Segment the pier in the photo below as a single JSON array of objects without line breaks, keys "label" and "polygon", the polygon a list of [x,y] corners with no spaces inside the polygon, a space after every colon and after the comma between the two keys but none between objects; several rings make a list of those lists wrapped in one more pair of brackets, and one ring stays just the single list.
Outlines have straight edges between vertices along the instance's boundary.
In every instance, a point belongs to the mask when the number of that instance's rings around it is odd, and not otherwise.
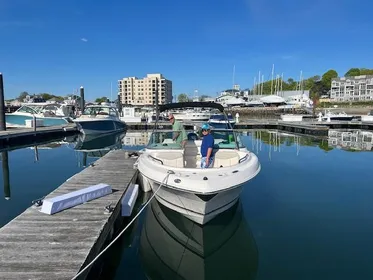
[{"label": "pier", "polygon": [[35,144],[45,143],[47,141],[51,141],[60,139],[64,137],[72,135],[77,133],[78,129],[74,123],[68,123],[65,125],[61,125],[41,127],[31,128],[8,128],[4,131],[0,131],[0,150],[9,149],[13,147],[20,148],[24,146],[29,146]]},{"label": "pier", "polygon": [[[114,226],[121,214],[121,199],[130,184],[136,182],[137,176],[137,170],[132,167],[136,159],[128,158],[128,152],[121,150],[114,150],[109,153],[81,172],[73,176],[46,197],[46,199],[79,190],[96,184],[103,183],[110,185],[113,190],[113,193],[52,215],[45,214],[40,212],[41,207],[32,206],[0,229],[0,279],[47,279],[71,279],[91,261],[95,258],[102,249],[106,240],[112,237]],[[83,274],[77,279],[85,279],[89,270]],[[107,211],[107,205],[111,205],[111,211]]]}]

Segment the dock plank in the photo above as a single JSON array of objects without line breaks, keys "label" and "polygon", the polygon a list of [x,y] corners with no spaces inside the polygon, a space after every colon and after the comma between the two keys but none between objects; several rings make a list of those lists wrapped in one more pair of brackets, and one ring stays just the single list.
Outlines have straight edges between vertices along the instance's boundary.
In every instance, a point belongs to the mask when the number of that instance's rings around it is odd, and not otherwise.
[{"label": "dock plank", "polygon": [[[45,197],[48,198],[74,191],[99,183],[109,184],[115,191],[111,194],[88,202],[52,215],[48,215],[40,212],[40,207],[31,206],[20,215],[0,229],[0,279],[71,279],[87,264],[97,255],[112,228],[113,224],[120,212],[120,200],[130,183],[135,181],[137,177],[137,170],[132,167],[136,159],[126,157],[127,153],[123,149],[110,152],[90,166],[68,180],[55,190]],[[105,212],[105,206],[111,204],[116,208],[112,213]]]}]

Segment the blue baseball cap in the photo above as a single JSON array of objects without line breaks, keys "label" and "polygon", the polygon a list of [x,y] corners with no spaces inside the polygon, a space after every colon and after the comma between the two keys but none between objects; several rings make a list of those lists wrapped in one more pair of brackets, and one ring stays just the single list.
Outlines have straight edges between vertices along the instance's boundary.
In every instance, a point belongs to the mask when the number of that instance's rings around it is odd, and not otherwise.
[{"label": "blue baseball cap", "polygon": [[209,124],[205,123],[206,124],[203,124],[201,128],[204,130],[210,130],[210,128]]}]

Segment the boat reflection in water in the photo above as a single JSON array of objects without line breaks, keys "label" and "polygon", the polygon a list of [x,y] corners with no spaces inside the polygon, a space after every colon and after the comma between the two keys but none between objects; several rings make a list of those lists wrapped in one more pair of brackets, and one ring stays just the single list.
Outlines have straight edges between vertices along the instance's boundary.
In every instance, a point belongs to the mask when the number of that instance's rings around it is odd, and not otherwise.
[{"label": "boat reflection in water", "polygon": [[95,135],[83,134],[79,134],[76,140],[72,143],[73,149],[77,151],[82,152],[82,165],[87,166],[87,157],[94,158],[99,158],[103,156],[109,152],[109,151],[122,148],[122,140],[125,136],[125,132],[119,132],[121,133],[99,134]]},{"label": "boat reflection in water", "polygon": [[244,280],[255,279],[258,265],[258,252],[254,238],[244,217],[240,200],[231,208],[216,217],[207,224],[202,226],[186,218],[182,215],[161,205],[154,199],[149,206],[141,233],[140,246],[140,257],[144,267],[144,271],[148,279],[191,279],[195,280],[204,279],[246,279]]}]

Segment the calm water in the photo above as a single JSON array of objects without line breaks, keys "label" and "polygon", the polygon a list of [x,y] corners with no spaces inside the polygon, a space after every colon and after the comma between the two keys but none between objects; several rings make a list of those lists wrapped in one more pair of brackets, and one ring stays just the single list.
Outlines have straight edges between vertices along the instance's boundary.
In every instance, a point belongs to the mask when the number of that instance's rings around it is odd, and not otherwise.
[{"label": "calm water", "polygon": [[[239,203],[216,220],[202,228],[177,214],[162,207],[154,200],[132,229],[111,251],[108,270],[102,279],[146,279],[145,274],[152,279],[373,279],[373,244],[371,240],[373,235],[372,170],[372,133],[361,133],[332,132],[328,141],[264,131],[250,133],[244,140],[245,144],[258,155],[262,166],[262,172],[245,187]],[[48,145],[53,149],[38,149],[38,161],[35,160],[35,149],[25,149],[9,152],[10,200],[0,200],[0,227],[30,206],[32,200],[46,195],[74,174],[83,169],[83,164],[88,164],[106,152],[94,151],[85,154],[73,149],[92,149],[99,144],[119,148],[114,139],[82,139],[77,143]],[[123,143],[138,149],[147,142],[148,133],[138,133],[124,136]],[[1,173],[0,182],[4,181]]]}]

